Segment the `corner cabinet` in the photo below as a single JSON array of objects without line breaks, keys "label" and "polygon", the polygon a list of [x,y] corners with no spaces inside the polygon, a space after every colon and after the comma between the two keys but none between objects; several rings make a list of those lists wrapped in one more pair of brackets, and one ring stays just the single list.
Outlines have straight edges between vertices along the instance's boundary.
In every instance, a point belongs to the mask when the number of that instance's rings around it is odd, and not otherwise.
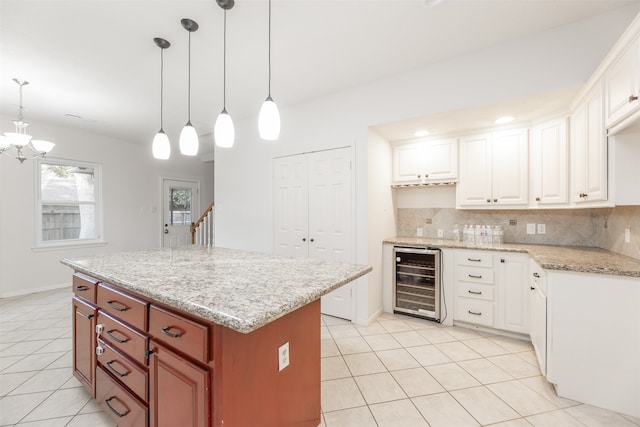
[{"label": "corner cabinet", "polygon": [[568,194],[569,188],[568,141],[568,117],[537,124],[532,130],[532,137],[530,154],[531,162],[531,206],[566,205],[569,200]]},{"label": "corner cabinet", "polygon": [[614,63],[604,76],[605,104],[605,119],[606,127],[615,131],[615,127],[623,121],[640,110],[640,42],[636,39]]},{"label": "corner cabinet", "polygon": [[528,161],[528,129],[515,129],[510,130],[466,137],[460,139],[460,177],[457,189],[457,206],[465,208],[494,208],[504,206],[509,207],[528,206]]},{"label": "corner cabinet", "polygon": [[458,156],[457,139],[446,139],[442,140],[428,140],[393,146],[393,184],[414,184],[434,182],[452,181],[457,179],[457,162]]}]

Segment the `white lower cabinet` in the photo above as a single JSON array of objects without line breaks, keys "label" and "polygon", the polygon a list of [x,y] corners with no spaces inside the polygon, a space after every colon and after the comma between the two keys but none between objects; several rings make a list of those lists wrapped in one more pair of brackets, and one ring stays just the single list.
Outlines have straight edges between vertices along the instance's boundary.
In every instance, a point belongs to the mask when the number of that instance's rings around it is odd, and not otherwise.
[{"label": "white lower cabinet", "polygon": [[546,285],[546,280],[544,271],[535,261],[531,260],[530,299],[530,337],[542,375],[546,375],[547,369],[547,308]]},{"label": "white lower cabinet", "polygon": [[494,256],[498,259],[497,266],[497,284],[498,290],[496,328],[529,335],[529,281],[530,259],[529,255],[523,254],[515,254],[499,253]]}]

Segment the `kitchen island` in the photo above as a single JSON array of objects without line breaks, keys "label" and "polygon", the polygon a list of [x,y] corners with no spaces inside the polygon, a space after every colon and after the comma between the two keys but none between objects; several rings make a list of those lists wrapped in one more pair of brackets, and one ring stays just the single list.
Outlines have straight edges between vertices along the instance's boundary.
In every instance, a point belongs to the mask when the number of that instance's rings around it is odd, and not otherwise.
[{"label": "kitchen island", "polygon": [[61,260],[73,269],[74,309],[74,374],[119,426],[317,426],[320,421],[320,297],[371,271],[369,266],[286,258],[230,249],[188,247],[177,249],[154,250]]}]

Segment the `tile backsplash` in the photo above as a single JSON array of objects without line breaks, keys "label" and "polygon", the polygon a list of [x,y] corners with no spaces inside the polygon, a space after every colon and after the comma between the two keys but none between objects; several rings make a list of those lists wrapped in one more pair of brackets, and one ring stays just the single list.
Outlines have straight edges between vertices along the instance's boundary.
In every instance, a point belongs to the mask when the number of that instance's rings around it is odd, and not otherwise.
[{"label": "tile backsplash", "polygon": [[[538,244],[601,247],[625,255],[640,259],[640,206],[622,206],[613,208],[583,209],[510,210],[458,210],[454,208],[397,208],[397,236],[416,237],[417,227],[423,228],[423,237],[438,238],[438,230],[443,230],[444,239],[453,239],[453,227],[457,223],[461,230],[465,224],[482,225],[501,225],[504,229],[504,242],[509,243]],[[545,224],[546,234],[526,234],[527,224]],[[625,228],[631,228],[631,243],[625,243],[624,237]]]}]

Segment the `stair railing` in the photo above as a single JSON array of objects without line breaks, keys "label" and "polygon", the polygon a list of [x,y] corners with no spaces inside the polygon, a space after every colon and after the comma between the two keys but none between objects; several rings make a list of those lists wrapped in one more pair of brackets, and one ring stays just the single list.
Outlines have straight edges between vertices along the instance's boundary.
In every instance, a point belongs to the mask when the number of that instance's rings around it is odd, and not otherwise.
[{"label": "stair railing", "polygon": [[190,228],[191,234],[191,243],[204,246],[213,247],[214,245],[214,202],[212,202],[196,222],[191,224]]}]

